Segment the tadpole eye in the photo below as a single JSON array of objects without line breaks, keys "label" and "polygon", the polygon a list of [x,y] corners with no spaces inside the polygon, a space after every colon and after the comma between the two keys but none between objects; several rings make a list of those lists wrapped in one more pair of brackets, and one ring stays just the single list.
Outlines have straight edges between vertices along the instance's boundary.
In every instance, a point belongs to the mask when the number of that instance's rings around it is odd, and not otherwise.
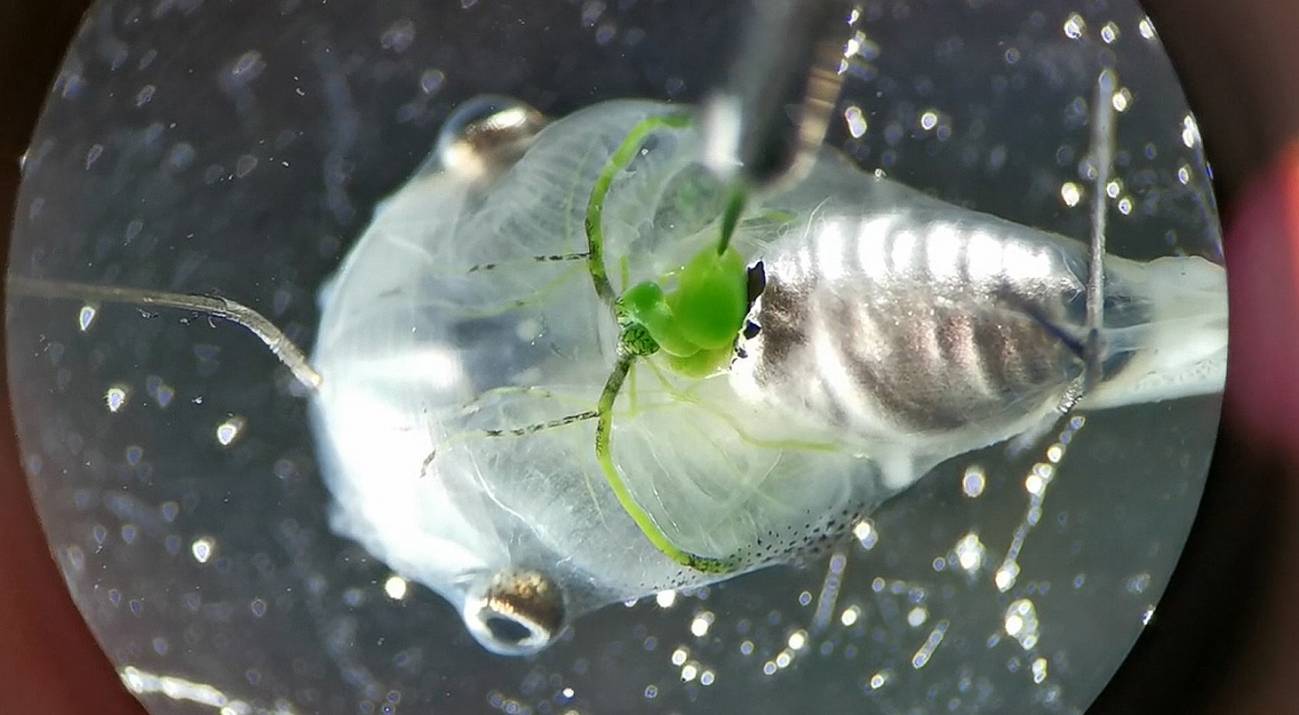
[{"label": "tadpole eye", "polygon": [[524,655],[537,652],[549,644],[562,628],[564,617],[563,597],[557,586],[546,576],[536,571],[509,569],[495,574],[468,594],[463,609],[462,615],[470,632],[487,650],[506,655]]},{"label": "tadpole eye", "polygon": [[765,267],[761,259],[748,268],[747,273],[747,306],[751,309],[754,303],[763,292],[766,286],[766,282]]},{"label": "tadpole eye", "polygon": [[761,331],[761,326],[752,320],[746,320],[743,330],[743,335],[745,339],[754,339]]}]

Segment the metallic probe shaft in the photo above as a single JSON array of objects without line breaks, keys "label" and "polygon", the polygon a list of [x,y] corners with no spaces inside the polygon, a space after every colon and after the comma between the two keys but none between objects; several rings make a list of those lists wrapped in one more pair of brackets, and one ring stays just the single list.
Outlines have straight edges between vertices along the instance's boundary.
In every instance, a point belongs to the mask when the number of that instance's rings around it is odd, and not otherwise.
[{"label": "metallic probe shaft", "polygon": [[797,176],[818,151],[840,92],[842,52],[850,30],[849,17],[850,5],[842,0],[754,0],[752,14],[745,28],[725,85],[706,102],[703,123],[705,163],[724,180],[739,186],[739,193]]}]

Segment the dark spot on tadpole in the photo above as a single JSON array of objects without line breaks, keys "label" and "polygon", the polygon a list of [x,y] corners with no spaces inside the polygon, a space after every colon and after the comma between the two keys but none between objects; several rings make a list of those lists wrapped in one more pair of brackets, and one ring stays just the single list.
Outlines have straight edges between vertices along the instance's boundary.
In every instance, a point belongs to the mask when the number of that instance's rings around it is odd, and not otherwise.
[{"label": "dark spot on tadpole", "polygon": [[754,303],[762,294],[766,287],[766,276],[764,263],[760,260],[748,268],[747,273],[747,308],[751,309]]},{"label": "dark spot on tadpole", "polygon": [[761,326],[752,321],[746,321],[743,330],[743,335],[745,339],[754,339],[761,331]]},{"label": "dark spot on tadpole", "polygon": [[495,640],[505,643],[517,644],[528,638],[531,634],[527,627],[515,620],[499,616],[489,616],[483,622]]}]

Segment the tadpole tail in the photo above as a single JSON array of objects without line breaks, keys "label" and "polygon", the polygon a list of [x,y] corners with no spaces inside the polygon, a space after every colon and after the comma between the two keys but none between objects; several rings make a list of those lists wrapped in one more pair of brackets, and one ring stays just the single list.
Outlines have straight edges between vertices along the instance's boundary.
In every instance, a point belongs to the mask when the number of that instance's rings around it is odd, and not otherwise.
[{"label": "tadpole tail", "polygon": [[13,294],[53,299],[74,299],[95,302],[105,302],[186,310],[224,319],[243,327],[257,337],[292,373],[299,382],[312,391],[318,390],[323,383],[323,376],[311,365],[306,356],[281,330],[255,310],[235,301],[220,297],[184,294],[150,290],[41,279],[10,275],[7,280],[7,288]]}]

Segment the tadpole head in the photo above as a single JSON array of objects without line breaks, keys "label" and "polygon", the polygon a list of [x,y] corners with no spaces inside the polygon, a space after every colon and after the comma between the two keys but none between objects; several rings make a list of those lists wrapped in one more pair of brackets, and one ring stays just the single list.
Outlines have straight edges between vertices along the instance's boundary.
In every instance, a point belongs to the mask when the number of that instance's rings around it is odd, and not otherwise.
[{"label": "tadpole head", "polygon": [[553,580],[539,571],[510,568],[496,573],[473,587],[467,595],[462,610],[462,617],[469,631],[484,648],[501,655],[527,655],[543,650],[558,634],[564,625],[565,613],[563,593]]}]

